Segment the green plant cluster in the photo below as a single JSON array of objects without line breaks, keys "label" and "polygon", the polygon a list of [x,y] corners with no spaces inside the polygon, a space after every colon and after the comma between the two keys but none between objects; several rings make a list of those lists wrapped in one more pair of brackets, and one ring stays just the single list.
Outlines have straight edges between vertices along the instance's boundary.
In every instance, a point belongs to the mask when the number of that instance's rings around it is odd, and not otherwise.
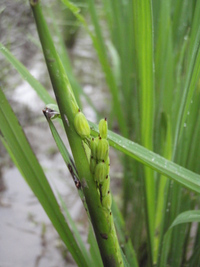
[{"label": "green plant cluster", "polygon": [[[2,90],[0,90],[0,119],[1,139],[6,148],[41,203],[78,266],[121,266],[123,260],[124,266],[149,266],[166,267],[183,266],[192,267],[200,265],[200,226],[194,223],[200,221],[200,198],[200,167],[199,163],[200,153],[199,145],[200,123],[199,109],[200,103],[200,0],[177,0],[173,1],[157,0],[103,0],[100,4],[90,0],[85,0],[84,12],[90,15],[90,26],[80,11],[83,7],[66,0],[61,0],[71,12],[91,39],[99,60],[111,97],[110,114],[106,114],[109,121],[109,129],[117,129],[119,135],[107,129],[107,122],[103,118],[98,125],[88,121],[78,107],[77,100],[82,92],[73,73],[69,60],[65,55],[65,48],[54,18],[54,24],[59,42],[58,49],[55,48],[38,1],[34,1],[32,8],[48,69],[54,90],[61,118],[67,134],[79,176],[86,207],[90,216],[97,242],[91,229],[89,233],[90,253],[87,252],[76,229],[70,230],[73,223],[67,224],[43,172],[19,127]],[[123,165],[122,181],[122,196],[117,204],[114,197],[111,204],[109,165],[109,145],[122,152],[121,161]],[[55,103],[45,89],[1,43],[0,51],[30,84],[46,104]],[[109,236],[109,226],[106,219],[111,210],[118,235],[118,242],[115,233]],[[57,138],[60,151],[65,151],[62,142]],[[87,145],[91,151],[88,158],[86,150]],[[88,105],[95,106],[88,100]],[[103,36],[108,36],[109,40]]]}]

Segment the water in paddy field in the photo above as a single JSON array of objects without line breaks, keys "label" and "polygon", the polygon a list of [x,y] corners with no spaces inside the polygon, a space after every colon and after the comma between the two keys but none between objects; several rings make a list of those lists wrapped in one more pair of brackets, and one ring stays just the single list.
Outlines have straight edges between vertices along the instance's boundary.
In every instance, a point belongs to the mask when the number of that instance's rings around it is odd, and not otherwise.
[{"label": "water in paddy field", "polygon": [[[2,144],[0,143],[0,249],[0,267],[47,267],[76,266],[70,254],[65,249],[57,234],[47,216],[23,178],[17,169],[12,163]],[[87,220],[86,215],[76,189],[62,158],[58,152],[42,112],[44,105],[37,95],[27,82],[22,80],[19,74],[11,68],[0,53],[0,64],[2,70],[0,76],[1,86],[18,118],[33,149],[43,168],[48,179],[54,190],[57,189],[63,198],[69,210],[72,217],[76,222],[84,241],[86,241],[87,237]],[[9,48],[14,55],[21,61],[22,61],[35,78],[39,80],[47,89],[51,90],[51,87],[41,51],[37,47],[30,38],[37,40],[37,35],[29,6],[26,1],[20,0],[15,2],[8,0],[2,2],[0,10],[0,41]],[[70,50],[70,56],[72,60],[75,74],[79,78],[84,91],[92,100],[94,104],[99,111],[106,111],[109,100],[109,96],[107,92],[106,87],[102,82],[104,78],[92,47],[91,41],[81,28],[74,45]],[[96,123],[96,116],[92,109],[88,106],[85,99],[83,99],[83,110],[87,118]],[[65,135],[59,127],[59,131],[67,144]]]}]

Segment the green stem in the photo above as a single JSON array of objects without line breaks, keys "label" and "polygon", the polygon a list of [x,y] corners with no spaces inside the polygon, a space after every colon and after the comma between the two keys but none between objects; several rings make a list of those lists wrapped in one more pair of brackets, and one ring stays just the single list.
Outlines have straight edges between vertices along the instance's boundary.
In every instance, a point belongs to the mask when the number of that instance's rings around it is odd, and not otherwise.
[{"label": "green stem", "polygon": [[[56,51],[48,28],[43,16],[40,4],[38,0],[30,0],[32,9],[36,23],[46,62],[58,105],[63,123],[66,131],[80,179],[88,208],[96,237],[102,258],[104,266],[123,266],[123,262],[119,246],[113,221],[112,213],[110,213],[110,219],[112,225],[108,224],[108,219],[102,207],[99,196],[96,189],[96,185],[91,174],[88,160],[83,146],[83,142],[80,136],[76,132],[74,126],[75,108],[77,104],[66,74]],[[87,265],[85,264],[81,266]]]}]

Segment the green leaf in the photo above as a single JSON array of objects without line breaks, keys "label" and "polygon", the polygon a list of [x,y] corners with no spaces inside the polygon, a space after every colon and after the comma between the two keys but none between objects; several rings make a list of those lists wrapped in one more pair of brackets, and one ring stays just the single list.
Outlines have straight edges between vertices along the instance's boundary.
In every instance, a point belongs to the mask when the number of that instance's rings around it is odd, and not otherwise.
[{"label": "green leaf", "polygon": [[94,1],[90,0],[87,0],[88,5],[91,17],[95,32],[95,35],[91,32],[87,23],[83,16],[78,13],[78,10],[76,6],[68,0],[62,0],[62,1],[73,13],[81,23],[84,27],[90,36],[93,42],[93,45],[97,52],[98,57],[105,75],[106,80],[111,92],[113,98],[113,102],[116,112],[119,125],[121,132],[126,136],[128,136],[127,129],[124,118],[124,116],[121,109],[117,108],[120,106],[120,100],[115,79],[112,70],[110,66],[109,60],[106,52],[106,48],[99,23],[99,20],[96,11]]},{"label": "green leaf", "polygon": [[200,38],[200,28],[199,24],[200,8],[200,1],[196,1],[196,5],[195,9],[193,22],[191,26],[192,31],[191,34],[190,46],[189,50],[188,63],[189,61],[188,67],[186,73],[186,78],[184,86],[184,88],[182,91],[182,97],[179,110],[176,130],[175,137],[175,150],[179,138],[181,135],[184,128],[184,124],[186,123],[187,119],[187,113],[191,104],[192,97],[193,97],[196,86],[200,73],[200,44],[199,46]]},{"label": "green leaf", "polygon": [[[118,150],[137,160],[145,165],[166,176],[179,183],[185,187],[194,191],[195,192],[200,193],[200,175],[197,174],[172,162],[149,150],[140,145],[133,142],[115,133],[108,131],[108,136],[109,144]],[[90,122],[91,130],[92,128],[92,133],[96,136],[98,132],[98,127],[94,124]]]},{"label": "green leaf", "polygon": [[[116,229],[118,234],[119,241],[123,249],[123,253],[122,255],[124,259],[124,263],[131,266],[133,267],[137,267],[139,266],[137,260],[136,254],[131,241],[130,237],[128,237],[128,232],[126,231],[126,227],[125,222],[121,213],[115,201],[113,199],[112,204],[112,209],[113,215],[115,222]],[[126,261],[129,263],[129,264],[126,263]]]},{"label": "green leaf", "polygon": [[[124,153],[156,171],[161,174],[168,177],[177,182],[181,184],[187,188],[192,190],[200,194],[200,175],[193,172],[159,155],[147,149],[142,146],[119,135],[109,130],[108,135],[109,144],[118,150]],[[93,136],[97,136],[99,132],[97,125],[91,122],[89,122]]]},{"label": "green leaf", "polygon": [[15,162],[19,168],[25,179],[45,210],[55,228],[63,241],[72,255],[78,266],[88,266],[84,257],[68,225],[67,224],[63,215],[60,211],[60,208],[50,186],[40,165],[32,150],[20,125],[1,89],[0,90],[0,131],[3,136],[4,144],[6,143],[6,147],[10,153]]},{"label": "green leaf", "polygon": [[[75,223],[74,222],[72,218],[64,201],[62,197],[57,190],[57,194],[60,201],[69,225],[73,232],[74,236],[75,237],[84,256],[88,264],[88,266],[92,266],[92,261],[87,250],[86,245],[83,241],[81,237],[80,233],[79,233]],[[96,241],[95,236],[94,238],[95,243]],[[97,249],[98,249],[97,243],[96,243]],[[101,261],[101,258],[100,259]]]},{"label": "green leaf", "polygon": [[200,222],[200,210],[192,210],[184,212],[180,214],[179,214],[173,222],[169,229],[170,229],[175,226],[182,223],[196,222]]},{"label": "green leaf", "polygon": [[90,245],[90,253],[93,261],[93,265],[90,266],[93,266],[103,267],[103,265],[99,250],[95,237],[93,230],[91,225],[89,225],[88,241]]},{"label": "green leaf", "polygon": [[[137,54],[137,63],[136,74],[138,77],[138,87],[140,110],[141,141],[141,144],[147,148],[153,151],[153,141],[154,107],[154,75],[153,68],[154,64],[153,53],[153,36],[152,5],[152,1],[146,0],[143,1],[139,0],[135,0],[133,3],[133,11],[135,42],[135,47]],[[145,195],[145,212],[147,217],[146,221],[147,227],[148,244],[149,248],[149,254],[151,265],[153,261],[154,247],[154,230],[155,220],[154,222],[155,214],[155,191],[154,172],[148,168],[144,168],[145,176],[144,180],[145,186],[144,185]]]},{"label": "green leaf", "polygon": [[198,210],[191,210],[182,213],[178,215],[171,225],[168,230],[165,234],[164,238],[163,245],[160,262],[159,266],[161,267],[165,267],[167,264],[167,259],[170,246],[171,239],[172,235],[172,228],[180,224],[187,223],[196,222],[200,222],[200,211]]},{"label": "green leaf", "polygon": [[[50,129],[55,142],[62,156],[64,161],[70,172],[74,181],[76,187],[77,187],[79,195],[83,203],[88,216],[89,219],[90,217],[87,205],[85,201],[84,194],[82,188],[75,165],[75,164],[71,156],[63,142],[54,125],[51,120],[47,117],[46,117],[49,124]],[[56,104],[54,108],[58,107],[56,106]]]},{"label": "green leaf", "polygon": [[27,81],[32,87],[36,92],[41,99],[45,104],[51,103],[55,103],[55,101],[49,94],[43,86],[31,75],[24,65],[15,58],[3,45],[3,44],[0,43],[0,51],[5,57],[13,66],[21,75],[23,79]]},{"label": "green leaf", "polygon": [[187,266],[192,267],[200,266],[200,256],[199,258],[200,252],[200,246],[197,246],[197,247],[193,253],[193,254],[190,259],[189,261],[189,265]]}]

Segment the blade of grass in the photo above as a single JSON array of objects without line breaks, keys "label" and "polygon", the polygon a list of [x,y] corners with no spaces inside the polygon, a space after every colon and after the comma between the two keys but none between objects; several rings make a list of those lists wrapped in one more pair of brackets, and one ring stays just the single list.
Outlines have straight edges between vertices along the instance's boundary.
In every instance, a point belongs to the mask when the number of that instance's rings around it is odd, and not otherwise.
[{"label": "blade of grass", "polygon": [[129,264],[133,267],[137,267],[139,266],[137,260],[136,254],[133,247],[130,237],[128,237],[128,233],[126,231],[125,221],[124,220],[115,201],[113,201],[112,206],[112,210],[115,222],[115,223],[119,238],[119,241],[126,257]]},{"label": "blade of grass", "polygon": [[15,58],[3,45],[3,44],[0,43],[0,51],[5,57],[20,74],[21,74],[22,78],[28,82],[36,92],[41,99],[45,104],[51,103],[55,103],[55,101],[49,94],[43,86],[31,75],[24,65]]},{"label": "blade of grass", "polygon": [[[131,141],[111,131],[108,131],[108,139],[111,146],[131,157],[146,165],[160,173],[180,183],[190,189],[196,192],[200,192],[200,183],[199,181],[200,175],[197,174],[190,171],[155,153],[147,149],[142,146]],[[91,129],[93,135],[97,137],[99,133],[97,125],[89,121]],[[170,140],[170,125],[169,127],[167,136]],[[170,142],[172,141],[167,141]]]},{"label": "blade of grass", "polygon": [[54,34],[57,40],[56,45],[57,50],[61,60],[65,69],[66,73],[68,73],[69,80],[71,85],[72,85],[77,102],[81,108],[80,98],[80,94],[83,92],[80,86],[76,80],[73,74],[73,73],[69,57],[65,46],[64,41],[60,32],[57,25],[55,17],[53,13],[52,8],[48,7],[47,10],[48,17],[51,18],[52,26]]},{"label": "blade of grass", "polygon": [[[199,113],[200,93],[200,84],[198,84],[194,93],[194,97],[192,105],[191,104],[190,109],[187,114],[187,124],[185,124],[184,130],[182,134],[181,143],[184,143],[179,154],[181,154],[179,162],[184,166],[187,166],[189,169],[194,171],[194,160],[197,156],[197,155],[193,153],[195,152],[193,148],[198,143],[199,137],[198,133],[199,133],[200,128],[198,122],[199,116],[198,118]],[[188,161],[190,161],[190,165],[189,167]]]},{"label": "blade of grass", "polygon": [[190,17],[192,16],[192,6],[194,3],[195,2],[184,0],[177,0],[176,3],[171,3],[171,6],[173,6],[173,15],[172,26],[173,36],[175,48],[177,51],[181,45],[182,42],[185,34],[187,32],[189,24],[191,19]]},{"label": "blade of grass", "polygon": [[156,93],[156,102],[157,106],[156,107],[157,113],[164,112],[169,116],[171,116],[172,105],[169,105],[170,102],[171,104],[173,99],[174,93],[174,81],[175,77],[174,62],[175,60],[173,48],[173,43],[171,25],[171,6],[169,1],[161,1],[160,6],[158,30],[155,48],[155,67]]},{"label": "blade of grass", "polygon": [[[75,169],[75,164],[63,142],[56,129],[53,123],[50,119],[47,119],[52,135],[59,150],[68,169],[72,168],[73,172],[77,177],[76,178],[79,179],[76,168]],[[75,182],[75,177],[72,177],[78,190],[79,195],[82,201],[88,216],[90,219],[90,216],[88,210],[87,203],[86,205],[84,194],[79,180]]]},{"label": "blade of grass", "polygon": [[[151,168],[156,171],[166,176],[197,193],[200,193],[200,175],[190,171],[173,162],[168,160],[153,152],[140,145],[133,142],[111,131],[108,131],[108,136],[109,144],[118,150],[131,157]],[[95,124],[90,122],[91,129],[94,136],[98,136],[98,128]]]},{"label": "blade of grass", "polygon": [[121,108],[118,108],[122,105],[121,104],[118,92],[117,84],[114,76],[111,69],[106,50],[106,48],[99,21],[96,10],[94,1],[92,0],[87,0],[89,8],[90,14],[95,31],[95,35],[97,42],[97,46],[95,47],[97,51],[98,57],[99,55],[99,60],[102,66],[106,79],[108,85],[111,93],[112,94],[113,104],[120,130],[123,135],[127,137],[128,135],[127,127],[125,121],[124,115]]},{"label": "blade of grass", "polygon": [[192,267],[200,266],[200,257],[199,259],[200,251],[200,246],[198,246],[195,250],[189,261],[189,265],[187,266]]},{"label": "blade of grass", "polygon": [[71,64],[66,48],[63,38],[60,32],[54,15],[52,11],[53,10],[49,8],[48,11],[53,23],[54,31],[56,36],[58,40],[56,44],[56,47],[62,62],[66,72],[68,75],[70,83],[71,84],[74,91],[75,96],[79,106],[82,108],[80,100],[80,95],[83,95],[87,102],[93,109],[96,113],[97,115],[98,113],[96,108],[89,97],[85,94],[76,78],[75,77],[72,69]]},{"label": "blade of grass", "polygon": [[[149,150],[144,147],[113,132],[109,130],[108,133],[108,139],[111,146],[142,163],[158,172],[159,173],[170,178],[188,188],[198,193],[200,192],[200,185],[199,178],[200,180],[200,175],[182,167],[179,165]],[[91,122],[89,122],[93,136],[98,136],[99,132],[97,125]],[[168,137],[170,140],[170,130],[169,128]]]},{"label": "blade of grass", "polygon": [[[115,1],[103,1],[104,6],[105,18],[108,22],[109,28],[109,37],[111,37],[113,46],[117,52],[119,60],[116,65],[112,64],[118,68],[118,77],[114,76],[117,84],[118,95],[120,95],[121,104],[123,107],[124,118],[128,129],[128,136],[124,136],[131,139],[139,140],[140,136],[139,131],[139,122],[137,97],[135,67],[136,69],[136,61],[134,41],[133,20],[133,1],[127,1],[125,2],[117,0]],[[137,166],[133,166],[138,163],[131,160],[125,156],[122,161],[123,167],[123,214],[127,221],[130,215],[128,212],[128,206],[133,205],[132,188],[131,184],[133,184],[142,177],[137,172]],[[112,108],[112,113],[115,118],[116,111],[115,107]],[[111,119],[109,116],[109,123]],[[141,231],[134,231],[138,233]],[[136,240],[135,236],[134,240]]]},{"label": "blade of grass", "polygon": [[[192,123],[192,119],[188,114],[193,108],[192,98],[194,97],[194,93],[196,88],[196,84],[199,76],[200,71],[199,66],[200,53],[199,46],[200,35],[199,18],[199,13],[200,1],[196,1],[195,5],[196,5],[193,15],[193,21],[191,25],[191,32],[190,36],[188,53],[185,59],[187,64],[183,70],[186,72],[185,79],[179,89],[179,103],[176,103],[179,108],[178,113],[178,117],[175,123],[176,125],[174,143],[173,160],[182,165],[182,166],[186,166],[186,154],[190,149],[190,143],[186,141],[193,139]],[[168,257],[171,259],[169,263],[173,266],[178,266],[180,265],[185,251],[184,246],[187,246],[187,231],[186,226],[183,225],[174,229],[171,241],[171,244]],[[165,230],[176,216],[187,208],[192,208],[191,204],[188,205],[189,197],[184,201],[182,192],[181,188],[178,184],[174,184],[170,189],[169,199],[168,200],[171,205],[169,214],[167,215],[169,219],[167,224],[165,226]],[[200,104],[196,102],[197,106]],[[182,91],[182,87],[184,88]]]},{"label": "blade of grass", "polygon": [[188,168],[198,173],[200,173],[199,162],[199,154],[200,154],[198,145],[195,145],[199,143],[200,129],[200,112],[198,103],[199,103],[200,99],[200,92],[197,92],[199,93],[195,95],[195,102],[197,98],[198,100],[198,101],[196,104],[196,108],[195,108],[197,112],[196,113],[193,107],[193,111],[190,113],[192,118],[193,113],[195,116],[196,122],[193,128],[193,131],[190,138],[192,139],[188,145],[189,151],[186,156],[187,156],[187,164]]},{"label": "blade of grass", "polygon": [[[133,3],[134,30],[135,38],[135,42],[137,61],[137,65],[136,74],[138,75],[138,79],[140,111],[141,135],[141,142],[147,149],[153,150],[153,135],[154,113],[154,85],[153,62],[153,34],[152,11],[152,5],[151,1],[147,0],[143,1],[138,0],[134,0]],[[153,264],[154,258],[154,234],[155,220],[154,222],[155,214],[155,195],[154,172],[150,169],[145,167],[144,170],[145,176],[144,180],[145,186],[145,203],[146,223],[148,239],[149,261],[150,266],[154,265]]]},{"label": "blade of grass", "polygon": [[122,248],[120,248],[121,253],[124,265],[124,267],[130,267],[129,263],[128,263],[127,259],[124,254]]},{"label": "blade of grass", "polygon": [[125,123],[124,116],[122,112],[122,109],[119,108],[121,105],[118,93],[117,86],[115,79],[110,66],[106,51],[106,49],[99,24],[98,17],[95,9],[94,2],[90,0],[87,0],[91,16],[95,31],[96,36],[90,31],[88,26],[84,18],[78,12],[79,9],[73,4],[70,1],[66,0],[62,0],[62,1],[73,13],[81,23],[84,27],[90,36],[93,42],[93,44],[96,50],[106,78],[106,80],[112,94],[113,100],[113,104],[115,108],[118,122],[121,133],[125,136],[128,136],[127,128]]},{"label": "blade of grass", "polygon": [[63,215],[60,211],[60,209],[55,197],[42,169],[33,153],[31,148],[18,121],[1,89],[0,91],[0,129],[9,149],[12,153],[12,157],[14,157],[16,162],[20,169],[25,179],[40,202],[55,228],[72,255],[78,266],[88,266],[88,265],[70,229],[65,220]]},{"label": "blade of grass", "polygon": [[88,241],[90,245],[90,253],[93,261],[93,265],[90,266],[96,266],[103,267],[103,265],[102,260],[100,255],[99,250],[94,234],[93,230],[91,225],[89,226]]},{"label": "blade of grass", "polygon": [[200,39],[200,28],[199,24],[200,8],[200,1],[197,1],[193,20],[191,37],[189,53],[188,61],[189,63],[188,67],[187,72],[183,94],[179,110],[177,122],[177,126],[175,134],[175,147],[174,154],[177,147],[178,141],[181,135],[184,128],[184,123],[186,123],[187,112],[188,112],[194,92],[194,91],[196,87],[197,79],[199,78],[200,72],[200,45],[199,47]]},{"label": "blade of grass", "polygon": [[170,229],[179,224],[193,222],[200,222],[200,210],[189,210],[191,211],[186,211],[178,215],[171,225],[169,229]]},{"label": "blade of grass", "polygon": [[[86,244],[83,241],[80,234],[79,233],[77,228],[76,225],[71,217],[71,216],[64,201],[62,197],[57,190],[57,194],[60,201],[60,202],[65,214],[70,227],[72,229],[74,236],[76,239],[82,252],[82,253],[85,257],[87,261],[88,265],[88,266],[92,266],[93,263],[91,258],[86,248]],[[102,266],[102,260],[100,265],[100,263],[99,263],[95,266]],[[101,259],[100,255],[99,250],[98,250],[100,261]],[[95,238],[94,240],[96,241]],[[98,249],[98,247],[96,248]]]},{"label": "blade of grass", "polygon": [[[162,238],[162,221],[164,216],[163,216],[165,208],[165,203],[168,196],[165,194],[169,181],[167,181],[167,178],[163,175],[162,174],[159,178],[158,185],[157,202],[156,211],[155,226],[155,230],[157,234],[155,237],[155,247],[154,251],[156,260],[158,256],[159,246],[161,244],[160,241]],[[172,131],[169,116],[166,119],[163,115],[163,120],[164,120],[163,124],[165,124],[164,127],[165,127],[161,142],[159,143],[163,144],[162,151],[163,156],[167,159],[170,160],[172,155]]]},{"label": "blade of grass", "polygon": [[161,256],[161,260],[159,265],[157,266],[163,267],[167,266],[167,259],[168,253],[170,246],[170,242],[171,240],[173,227],[177,226],[177,225],[186,223],[195,222],[200,222],[200,211],[198,210],[192,210],[181,213],[177,216],[169,228],[164,237],[163,248]]}]

